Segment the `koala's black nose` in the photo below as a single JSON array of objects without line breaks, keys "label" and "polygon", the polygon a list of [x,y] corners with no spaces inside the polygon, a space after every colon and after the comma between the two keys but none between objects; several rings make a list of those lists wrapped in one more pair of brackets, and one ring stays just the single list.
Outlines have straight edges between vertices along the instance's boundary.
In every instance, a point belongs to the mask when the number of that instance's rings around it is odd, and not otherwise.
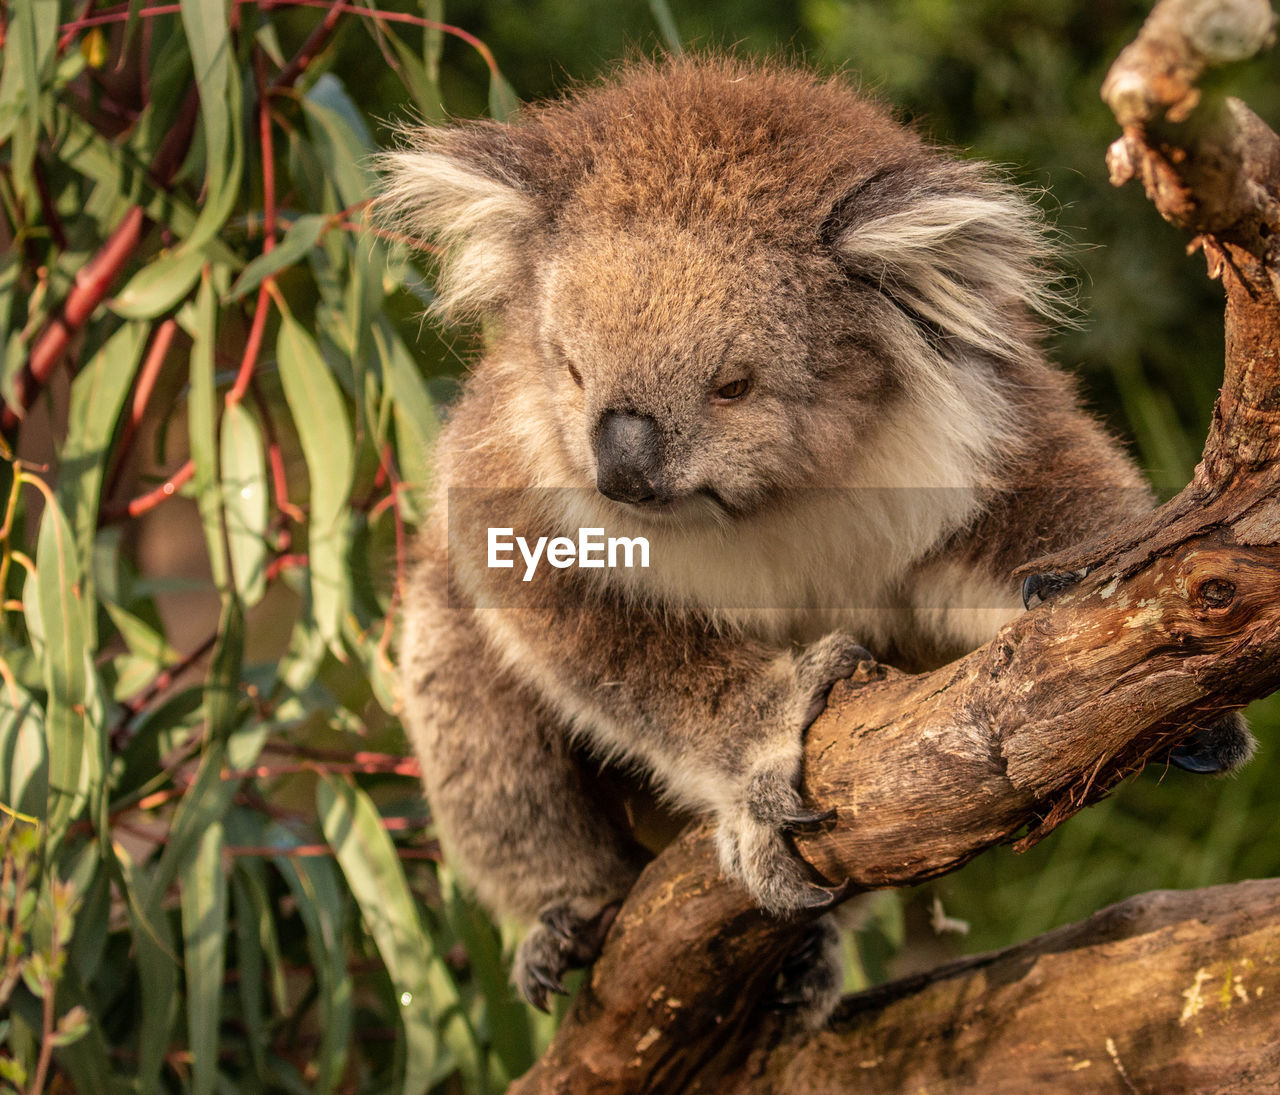
[{"label": "koala's black nose", "polygon": [[664,493],[660,482],[662,466],[662,438],[656,423],[650,416],[620,412],[607,412],[601,418],[597,427],[595,442],[595,453],[597,461],[597,488],[604,496],[617,501],[636,504],[661,501]]}]

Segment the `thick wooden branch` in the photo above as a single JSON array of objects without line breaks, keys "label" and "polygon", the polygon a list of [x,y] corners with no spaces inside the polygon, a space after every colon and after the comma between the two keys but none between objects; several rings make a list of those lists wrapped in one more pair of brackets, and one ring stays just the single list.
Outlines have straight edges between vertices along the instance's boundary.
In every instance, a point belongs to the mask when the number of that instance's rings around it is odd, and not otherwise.
[{"label": "thick wooden branch", "polygon": [[[1165,217],[1197,234],[1228,292],[1225,382],[1203,461],[1189,487],[1166,507],[1096,543],[1035,564],[1036,568],[1095,568],[1072,592],[1014,621],[986,646],[950,666],[915,678],[872,667],[834,691],[827,711],[811,729],[806,751],[806,794],[838,812],[826,831],[797,838],[797,848],[824,878],[860,889],[908,884],[941,874],[1025,829],[1024,842],[1036,840],[1187,732],[1232,707],[1280,689],[1280,311],[1272,284],[1280,225],[1280,141],[1240,104],[1203,102],[1193,83],[1208,64],[1237,59],[1269,42],[1273,19],[1250,0],[1164,0],[1108,80],[1107,93],[1126,132],[1111,159],[1116,178],[1139,176]],[[718,875],[709,833],[704,826],[686,833],[642,875],[548,1053],[513,1092],[615,1093],[708,1090],[762,1046],[820,1073],[823,1040],[781,1043],[760,1002],[803,924],[771,921],[752,908],[743,890]],[[991,1039],[1000,1035],[999,1017],[986,1016]]]},{"label": "thick wooden branch", "polygon": [[[806,750],[807,793],[817,805],[838,810],[827,832],[797,838],[797,849],[824,877],[863,889],[911,884],[947,872],[1028,826],[1030,841],[1095,799],[1194,724],[1209,720],[1227,705],[1280,688],[1280,545],[1240,542],[1280,523],[1274,491],[1235,520],[1179,546],[1123,583],[1102,570],[1074,593],[1015,620],[989,645],[951,665],[921,677],[874,671],[875,679],[837,685],[826,713],[812,726]],[[516,1090],[579,1092],[679,1091],[716,1053],[739,1054],[758,1037],[759,1003],[800,925],[769,920],[753,909],[743,890],[720,876],[706,827],[685,834],[648,869],[620,912],[606,947],[549,1052]]]},{"label": "thick wooden branch", "polygon": [[778,1019],[734,1075],[717,1079],[714,1090],[730,1095],[896,1095],[903,1092],[997,1095],[1145,1092],[1239,1095],[1275,1091],[1280,1056],[1280,879],[1180,892],[1153,892],[1129,899],[1083,921],[999,952],[965,960],[846,999],[827,1031],[789,1038]]}]

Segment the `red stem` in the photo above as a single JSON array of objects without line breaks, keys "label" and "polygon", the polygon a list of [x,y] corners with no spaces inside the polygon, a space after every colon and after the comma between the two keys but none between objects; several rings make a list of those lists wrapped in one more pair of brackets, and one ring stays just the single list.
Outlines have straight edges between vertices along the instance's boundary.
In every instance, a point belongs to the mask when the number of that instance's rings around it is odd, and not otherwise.
[{"label": "red stem", "polygon": [[[235,0],[237,6],[250,3],[261,3],[264,8],[303,7],[325,8],[336,19],[337,14],[354,14],[377,21],[398,22],[423,28],[437,30],[458,38],[469,45],[479,53],[492,73],[496,75],[499,71],[496,61],[484,42],[459,27],[406,13],[382,11],[330,0]],[[63,24],[60,28],[66,41],[77,32],[94,26],[123,22],[128,18],[127,6],[121,5],[116,9]],[[165,4],[139,9],[138,18],[149,18],[180,13],[180,4]]]},{"label": "red stem", "polygon": [[291,87],[322,49],[334,30],[345,6],[335,1],[326,13],[321,23],[314,28],[297,53],[271,83],[271,91]]},{"label": "red stem", "polygon": [[[251,385],[250,390],[257,406],[267,440],[267,449],[277,510],[287,519],[301,524],[305,522],[306,516],[300,508],[292,504],[289,500],[286,471],[282,452],[270,407],[259,391],[257,385]],[[284,551],[287,545],[282,543],[280,549]],[[287,535],[287,527],[281,530]]]},{"label": "red stem", "polygon": [[0,431],[8,435],[18,426],[23,415],[46,384],[73,337],[104,298],[127,261],[137,248],[146,229],[146,218],[141,206],[131,208],[87,266],[77,275],[74,286],[63,307],[62,313],[54,318],[39,337],[26,363],[14,380],[13,393],[16,404],[6,405],[0,415]]},{"label": "red stem", "polygon": [[[230,406],[241,401],[249,387],[261,348],[266,322],[270,309],[270,291],[265,281],[259,290],[254,314],[239,368],[233,385],[225,398],[225,406]],[[270,246],[263,251],[270,251]]]},{"label": "red stem", "polygon": [[107,496],[114,494],[138,429],[154,391],[157,380],[173,341],[177,328],[176,320],[169,316],[154,329],[147,355],[139,372],[129,416],[126,418],[116,450],[114,467],[108,481]]},{"label": "red stem", "polygon": [[100,525],[108,525],[127,518],[135,518],[155,508],[163,502],[177,494],[178,490],[194,476],[194,462],[189,459],[167,480],[152,490],[125,503],[104,507],[100,519]]},{"label": "red stem", "polygon": [[304,568],[310,564],[307,554],[293,553],[280,555],[270,561],[266,569],[266,579],[270,581],[275,579],[283,570],[295,568]]},{"label": "red stem", "polygon": [[391,449],[388,443],[380,452],[380,468],[385,471],[390,487],[396,547],[396,580],[393,588],[388,611],[378,646],[378,652],[384,658],[388,658],[388,653],[406,571],[407,547],[407,538],[398,503],[398,493],[401,484],[393,464]]},{"label": "red stem", "polygon": [[[60,314],[51,320],[39,337],[20,373],[15,377],[13,390],[16,404],[5,406],[0,416],[0,432],[11,434],[18,426],[23,415],[46,384],[71,341],[105,297],[130,258],[138,248],[149,224],[141,205],[130,209],[86,267],[80,272]],[[150,171],[160,187],[168,186],[185,156],[193,136],[199,98],[193,88],[188,94],[177,120],[162,144]]]}]

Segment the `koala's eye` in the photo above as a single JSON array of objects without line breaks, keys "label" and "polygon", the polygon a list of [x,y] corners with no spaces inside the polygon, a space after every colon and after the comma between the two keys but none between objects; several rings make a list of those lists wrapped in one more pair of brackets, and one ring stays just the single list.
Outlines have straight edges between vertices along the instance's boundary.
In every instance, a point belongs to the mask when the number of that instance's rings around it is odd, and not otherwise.
[{"label": "koala's eye", "polygon": [[568,371],[573,381],[579,388],[583,388],[583,382],[580,374],[572,362],[568,362],[567,365]]},{"label": "koala's eye", "polygon": [[713,394],[713,402],[724,403],[735,401],[745,395],[751,387],[751,381],[744,377],[733,381],[716,390]]}]

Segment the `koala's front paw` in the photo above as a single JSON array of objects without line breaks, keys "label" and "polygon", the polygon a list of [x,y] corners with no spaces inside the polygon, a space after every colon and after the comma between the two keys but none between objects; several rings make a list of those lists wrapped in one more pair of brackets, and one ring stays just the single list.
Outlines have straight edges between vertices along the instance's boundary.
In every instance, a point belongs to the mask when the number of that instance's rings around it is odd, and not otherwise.
[{"label": "koala's front paw", "polygon": [[778,664],[786,682],[780,695],[776,690],[777,678],[773,678],[771,696],[751,705],[756,717],[763,715],[767,724],[747,755],[737,795],[718,810],[717,844],[723,871],[741,881],[759,906],[776,917],[831,906],[842,891],[811,882],[808,869],[785,838],[787,833],[822,823],[834,815],[834,811],[816,811],[806,806],[798,792],[805,729],[821,714],[834,682],[851,676],[861,663],[874,661],[868,651],[847,634],[835,631],[795,654],[784,655]]},{"label": "koala's front paw", "polygon": [[583,902],[566,902],[547,905],[539,915],[539,922],[528,934],[518,948],[512,970],[511,980],[529,1003],[543,1011],[548,1011],[548,993],[566,994],[561,978],[570,970],[587,966],[595,959],[618,909],[618,903],[610,903],[585,914],[579,907]]},{"label": "koala's front paw", "polygon": [[840,891],[810,882],[803,862],[786,840],[785,833],[818,824],[834,816],[834,811],[819,812],[806,807],[792,784],[794,776],[776,768],[757,771],[748,780],[742,798],[730,812],[721,815],[717,832],[717,843],[723,870],[742,882],[757,905],[773,916],[789,916],[804,910],[821,909],[833,904]]},{"label": "koala's front paw", "polygon": [[1239,769],[1250,759],[1256,746],[1256,742],[1243,715],[1236,710],[1208,727],[1200,728],[1189,738],[1166,755],[1169,762],[1187,771],[1198,774],[1225,774]]},{"label": "koala's front paw", "polygon": [[833,632],[805,648],[795,659],[795,676],[800,707],[798,728],[801,733],[813,723],[823,710],[832,687],[836,681],[850,677],[862,662],[873,662],[872,655],[849,635],[842,632]]}]

